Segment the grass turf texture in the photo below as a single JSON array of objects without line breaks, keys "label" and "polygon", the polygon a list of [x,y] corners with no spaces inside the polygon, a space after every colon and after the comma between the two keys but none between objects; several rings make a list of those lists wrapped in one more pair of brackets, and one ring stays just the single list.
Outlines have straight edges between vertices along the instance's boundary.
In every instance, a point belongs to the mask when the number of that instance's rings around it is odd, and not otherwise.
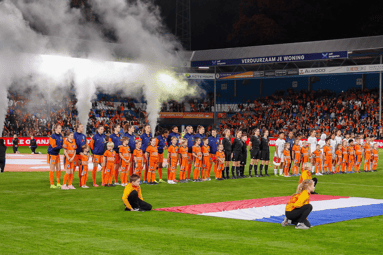
[{"label": "grass turf texture", "polygon": [[[108,188],[104,187],[63,191],[49,188],[48,172],[6,172],[0,175],[0,237],[0,254],[180,254],[292,254],[381,254],[383,216],[355,220],[319,226],[306,231],[296,230],[292,227],[283,228],[277,224],[219,218],[157,211],[147,212],[125,212],[121,199],[123,187]],[[256,178],[171,185],[163,184],[154,186],[142,185],[144,199],[157,208],[280,196],[288,196],[295,192],[299,177],[284,178],[271,176],[270,178]],[[316,192],[325,195],[353,196],[383,199],[383,181],[382,160],[379,164],[377,173],[367,173],[329,176],[320,176]],[[77,172],[73,185],[78,186]],[[28,152],[27,148],[19,147],[21,152]],[[46,147],[39,147],[40,151],[46,152]],[[98,173],[98,184],[100,181],[100,173]],[[269,172],[273,173],[272,166]]]}]

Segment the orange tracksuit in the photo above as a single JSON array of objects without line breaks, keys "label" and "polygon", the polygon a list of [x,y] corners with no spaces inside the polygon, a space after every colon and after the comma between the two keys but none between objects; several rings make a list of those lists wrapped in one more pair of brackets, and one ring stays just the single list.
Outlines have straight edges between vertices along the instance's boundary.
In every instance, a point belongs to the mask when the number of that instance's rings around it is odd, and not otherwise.
[{"label": "orange tracksuit", "polygon": [[[122,184],[123,183],[127,183],[128,179],[128,174],[130,170],[130,165],[131,157],[130,148],[131,147],[122,145],[123,146],[119,147],[119,151],[121,160],[121,176],[120,176]],[[127,162],[124,161],[126,160]]]},{"label": "orange tracksuit", "polygon": [[202,159],[197,158],[200,157],[202,157],[201,147],[196,145],[194,145],[192,151],[193,149],[193,153],[198,156],[195,156],[194,159],[194,168],[193,179],[196,180],[197,180],[199,176],[199,172],[201,169]]},{"label": "orange tracksuit", "polygon": [[158,163],[158,151],[157,147],[152,147],[154,146],[149,145],[146,150],[146,151],[149,155],[149,159],[148,162],[149,162],[148,166],[149,166],[148,170],[147,181],[149,182],[153,182],[155,181],[157,165]]},{"label": "orange tracksuit", "polygon": [[290,164],[291,164],[290,152],[289,150],[285,150],[283,151],[284,161],[284,174],[286,177],[289,173]]},{"label": "orange tracksuit", "polygon": [[106,150],[103,156],[106,157],[105,168],[103,171],[104,171],[104,177],[103,184],[112,184],[113,176],[113,175],[115,172],[115,155],[116,155],[115,151],[110,152],[112,151]]},{"label": "orange tracksuit", "polygon": [[303,190],[302,192],[298,194],[294,194],[287,203],[285,211],[291,211],[295,209],[295,208],[299,208],[303,206],[304,205],[309,204],[310,193],[306,190]]},{"label": "orange tracksuit", "polygon": [[348,156],[349,154],[348,163],[349,161],[348,166],[348,170],[346,171],[351,172],[352,170],[353,165],[354,167],[355,159],[355,153],[354,148],[353,146],[349,146],[348,149]]},{"label": "orange tracksuit", "polygon": [[373,162],[372,166],[372,170],[376,171],[377,169],[377,165],[379,157],[378,150],[372,149],[372,158],[373,156],[372,160]]},{"label": "orange tracksuit", "polygon": [[81,163],[79,171],[80,171],[81,175],[80,187],[81,186],[86,185],[86,184],[88,177],[88,167],[89,155],[87,155],[81,154],[80,157]]},{"label": "orange tracksuit", "polygon": [[[66,139],[63,144],[63,147],[66,151],[70,159],[71,158],[76,155],[76,149],[77,147],[75,142],[74,139],[70,143],[68,139]],[[64,160],[64,168],[68,170],[69,169],[74,170],[74,167],[75,161],[69,162],[69,159],[65,157]],[[63,184],[66,184],[68,179],[68,185],[72,185],[74,173],[68,174],[66,173],[64,176],[64,180]],[[81,180],[79,180],[80,182],[81,185]]]},{"label": "orange tracksuit", "polygon": [[340,150],[336,150],[335,155],[336,153],[336,172],[338,173],[340,171],[342,163],[342,151]]},{"label": "orange tracksuit", "polygon": [[179,150],[180,149],[176,146],[170,145],[168,149],[168,154],[170,159],[168,163],[169,174],[168,179],[169,180],[175,180],[176,178],[177,165],[179,156],[178,152]]},{"label": "orange tracksuit", "polygon": [[[301,147],[298,145],[294,145],[292,149],[292,150],[294,153],[294,157],[293,161],[294,159],[292,170],[293,174],[299,174],[299,164],[300,164],[302,159],[301,158]],[[296,166],[294,165],[298,164],[298,166]]]},{"label": "orange tracksuit", "polygon": [[332,170],[332,151],[331,146],[326,145],[323,147],[323,151],[325,156],[324,169],[324,171],[329,172],[333,171]]},{"label": "orange tracksuit", "polygon": [[365,145],[364,143],[365,158],[364,167],[364,171],[370,171],[371,157],[371,145],[366,143]]},{"label": "orange tracksuit", "polygon": [[315,173],[320,173],[322,161],[322,154],[321,150],[315,150],[313,153],[315,157]]},{"label": "orange tracksuit", "polygon": [[348,161],[348,149],[347,147],[343,147],[342,145],[342,172],[345,172],[346,170],[347,165]]},{"label": "orange tracksuit", "polygon": [[210,164],[210,148],[207,144],[207,146],[203,145],[201,148],[201,151],[203,155],[202,163],[202,167],[201,178],[203,179],[207,179],[210,175],[211,174],[207,172],[210,172],[208,168]]},{"label": "orange tracksuit", "polygon": [[180,171],[179,178],[181,180],[185,180],[186,178],[186,173],[188,166],[188,148],[186,147],[181,146],[179,149],[179,153],[181,157],[180,167]]},{"label": "orange tracksuit", "polygon": [[140,149],[135,149],[133,153],[134,160],[135,164],[133,174],[139,175],[141,179],[141,176],[142,172],[145,161],[144,160],[143,151]]},{"label": "orange tracksuit", "polygon": [[360,144],[356,144],[354,147],[355,149],[355,170],[356,172],[360,172],[360,166],[362,159],[362,148]]},{"label": "orange tracksuit", "polygon": [[216,152],[216,156],[217,160],[216,163],[214,167],[215,174],[215,178],[218,179],[222,178],[222,171],[224,171],[225,167],[225,155],[223,151],[219,152],[219,151]]}]

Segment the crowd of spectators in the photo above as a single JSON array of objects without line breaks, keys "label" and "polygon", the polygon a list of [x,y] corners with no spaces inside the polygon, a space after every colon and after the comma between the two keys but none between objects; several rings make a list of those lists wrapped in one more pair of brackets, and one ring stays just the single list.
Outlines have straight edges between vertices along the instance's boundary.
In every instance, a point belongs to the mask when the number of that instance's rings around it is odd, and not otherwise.
[{"label": "crowd of spectators", "polygon": [[[292,131],[304,138],[308,136],[310,130],[315,129],[318,134],[324,133],[328,135],[338,130],[344,132],[369,135],[383,139],[383,129],[379,121],[379,103],[377,89],[366,89],[362,90],[350,89],[339,94],[329,90],[307,91],[296,91],[292,89],[285,91],[276,91],[273,95],[236,105],[236,112],[230,108],[224,113],[219,114],[219,134],[225,129],[230,129],[234,135],[235,130],[240,129],[250,135],[255,128],[265,128],[270,130],[270,135],[276,137],[278,133],[282,131],[287,132]],[[60,102],[50,103],[41,96],[39,100],[31,99],[32,90],[27,90],[22,93],[9,92],[9,106],[2,137],[9,137],[15,134],[19,136],[50,136],[53,123],[58,123],[62,125],[64,131],[73,130],[78,120],[76,105],[77,101],[74,94],[69,91]],[[148,122],[147,115],[145,111],[145,104],[139,104],[134,99],[120,95],[101,95],[92,104],[86,133],[90,136],[94,134],[97,126],[103,125],[107,134],[111,132],[112,125],[117,124],[121,125],[132,124],[138,129]],[[161,111],[180,112],[186,111],[193,112],[212,112],[212,102],[206,99],[199,101],[194,99],[181,103],[173,100],[163,103]]]},{"label": "crowd of spectators", "polygon": [[285,132],[292,131],[295,133],[307,138],[310,130],[316,129],[318,134],[324,133],[328,135],[340,129],[343,132],[368,135],[367,134],[380,138],[383,138],[383,129],[379,120],[379,101],[377,89],[350,89],[339,94],[328,90],[309,91],[302,91],[298,92],[291,89],[287,91],[278,91],[272,95],[253,102],[249,101],[238,106],[239,111],[236,113],[228,114],[228,118],[222,119],[220,125],[220,132],[227,128],[233,132],[237,129],[241,129],[247,133],[251,133],[254,128],[265,128],[269,130],[271,135],[275,137],[281,131]]}]

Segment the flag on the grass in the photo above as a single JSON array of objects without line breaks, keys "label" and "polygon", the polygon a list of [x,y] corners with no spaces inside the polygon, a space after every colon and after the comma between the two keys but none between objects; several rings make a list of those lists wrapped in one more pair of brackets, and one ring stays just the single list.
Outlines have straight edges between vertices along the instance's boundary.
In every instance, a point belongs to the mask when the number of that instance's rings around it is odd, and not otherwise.
[{"label": "flag on the grass", "polygon": [[[185,206],[157,209],[157,210],[162,211],[175,212],[207,216],[220,217],[225,218],[266,222],[275,223],[281,223],[285,215],[285,208],[286,204],[290,198],[290,196],[284,197],[277,197],[257,199],[237,201],[217,203]],[[353,197],[348,197],[321,195],[310,195],[310,203],[314,207],[308,218],[312,226],[320,225],[356,219],[383,215],[383,199],[377,199]]]}]

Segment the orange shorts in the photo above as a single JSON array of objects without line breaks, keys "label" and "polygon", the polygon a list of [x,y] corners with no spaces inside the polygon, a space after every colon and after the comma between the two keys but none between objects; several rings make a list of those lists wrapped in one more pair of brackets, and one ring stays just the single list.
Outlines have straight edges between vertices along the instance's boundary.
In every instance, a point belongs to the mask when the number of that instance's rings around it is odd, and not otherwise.
[{"label": "orange shorts", "polygon": [[201,167],[201,161],[202,160],[196,159],[195,158],[194,167],[197,168]]},{"label": "orange shorts", "polygon": [[88,165],[82,165],[80,166],[81,176],[85,176],[88,172]]},{"label": "orange shorts", "polygon": [[79,166],[83,165],[82,164],[81,155],[77,155],[77,153],[74,159],[74,167]]},{"label": "orange shorts", "polygon": [[107,163],[105,168],[105,172],[104,172],[105,174],[110,173],[114,174],[114,168],[115,170],[114,165],[114,164]]},{"label": "orange shorts", "polygon": [[69,159],[65,157],[64,164],[65,164],[64,166],[66,170],[70,169],[74,169],[75,164],[75,160],[74,160],[71,162],[69,162]]},{"label": "orange shorts", "polygon": [[149,161],[149,166],[148,171],[151,173],[156,173],[157,165],[158,161]]},{"label": "orange shorts", "polygon": [[163,154],[158,154],[158,163],[163,163]]},{"label": "orange shorts", "polygon": [[128,171],[130,166],[130,162],[128,163],[124,162],[126,161],[121,161],[121,173],[124,173]]},{"label": "orange shorts", "polygon": [[95,163],[99,164],[103,163],[103,155],[93,155],[93,163]]},{"label": "orange shorts", "polygon": [[301,162],[301,158],[300,155],[295,155],[294,162],[294,164],[299,164]]},{"label": "orange shorts", "polygon": [[115,155],[115,162],[113,163],[117,164],[121,164],[121,158],[119,154],[117,152]]},{"label": "orange shorts", "polygon": [[47,163],[50,164],[56,164],[60,163],[60,155],[49,155],[48,153],[47,158]]},{"label": "orange shorts", "polygon": [[194,158],[193,157],[192,153],[188,153],[188,161],[193,161]]},{"label": "orange shorts", "polygon": [[177,160],[170,160],[169,169],[172,173],[175,173],[177,168]]}]

